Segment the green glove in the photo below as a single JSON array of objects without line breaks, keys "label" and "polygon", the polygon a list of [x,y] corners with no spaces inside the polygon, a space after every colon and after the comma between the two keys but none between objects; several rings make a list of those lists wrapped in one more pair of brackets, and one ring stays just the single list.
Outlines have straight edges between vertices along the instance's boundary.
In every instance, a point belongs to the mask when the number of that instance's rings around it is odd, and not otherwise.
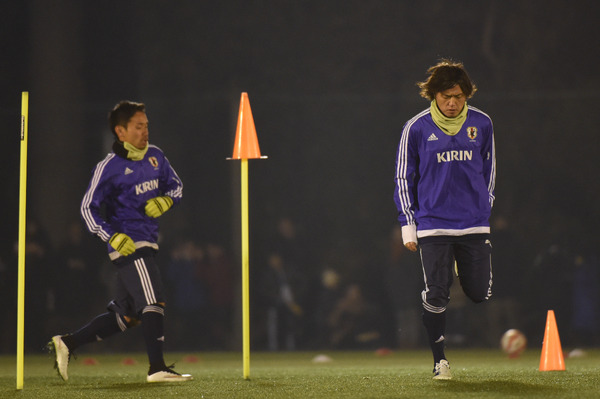
[{"label": "green glove", "polygon": [[125,256],[133,254],[136,250],[134,242],[129,236],[123,233],[116,233],[109,239],[109,244],[118,252],[122,255]]},{"label": "green glove", "polygon": [[160,216],[166,212],[173,204],[173,200],[168,196],[159,196],[146,201],[145,211],[146,215],[151,217],[156,218]]}]

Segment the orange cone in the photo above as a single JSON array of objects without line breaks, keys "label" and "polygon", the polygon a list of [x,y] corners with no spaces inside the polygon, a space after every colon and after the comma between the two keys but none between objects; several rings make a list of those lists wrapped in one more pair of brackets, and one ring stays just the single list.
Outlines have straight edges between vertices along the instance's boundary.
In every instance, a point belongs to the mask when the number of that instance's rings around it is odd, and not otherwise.
[{"label": "orange cone", "polygon": [[237,127],[232,159],[247,159],[266,158],[261,156],[260,150],[253,118],[247,93],[243,92],[241,96]]},{"label": "orange cone", "polygon": [[83,364],[86,365],[97,365],[98,363],[98,362],[95,358],[89,357],[83,359]]},{"label": "orange cone", "polygon": [[565,370],[564,358],[555,317],[553,310],[548,310],[547,319],[541,357],[539,371]]}]

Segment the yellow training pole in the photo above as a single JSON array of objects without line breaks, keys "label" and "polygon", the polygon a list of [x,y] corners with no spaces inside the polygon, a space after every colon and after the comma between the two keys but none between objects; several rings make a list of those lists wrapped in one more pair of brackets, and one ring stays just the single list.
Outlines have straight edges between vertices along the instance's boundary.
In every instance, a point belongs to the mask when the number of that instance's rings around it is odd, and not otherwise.
[{"label": "yellow training pole", "polygon": [[261,156],[253,118],[247,93],[242,93],[240,103],[234,148],[232,157],[227,159],[237,159],[241,160],[241,197],[242,259],[242,302],[243,346],[243,378],[248,380],[250,375],[250,315],[249,282],[249,238],[248,185],[248,159],[263,159],[267,156]]},{"label": "yellow training pole", "polygon": [[248,159],[241,159],[241,197],[242,241],[242,299],[243,321],[243,375],[244,379],[249,379],[250,371],[250,314],[249,299],[249,223],[248,200]]},{"label": "yellow training pole", "polygon": [[24,371],[24,310],[25,272],[26,217],[26,194],[27,172],[27,155],[28,133],[28,92],[22,92],[21,132],[20,161],[20,185],[19,208],[19,226],[18,249],[18,296],[17,329],[17,379],[16,386],[17,390],[23,389]]}]

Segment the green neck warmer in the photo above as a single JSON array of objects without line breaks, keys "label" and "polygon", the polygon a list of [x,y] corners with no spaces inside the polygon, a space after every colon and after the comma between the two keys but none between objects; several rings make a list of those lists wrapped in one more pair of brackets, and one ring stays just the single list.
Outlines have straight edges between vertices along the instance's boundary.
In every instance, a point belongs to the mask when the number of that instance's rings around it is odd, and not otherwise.
[{"label": "green neck warmer", "polygon": [[452,136],[457,134],[460,130],[466,119],[467,114],[468,110],[467,104],[464,105],[463,109],[459,115],[453,118],[449,118],[444,115],[439,109],[435,100],[433,100],[430,107],[431,113],[433,120],[438,127],[447,134]]},{"label": "green neck warmer", "polygon": [[138,161],[143,159],[148,149],[148,143],[145,148],[141,149],[139,149],[127,142],[123,142],[123,146],[127,152],[127,158],[130,159],[134,161]]}]

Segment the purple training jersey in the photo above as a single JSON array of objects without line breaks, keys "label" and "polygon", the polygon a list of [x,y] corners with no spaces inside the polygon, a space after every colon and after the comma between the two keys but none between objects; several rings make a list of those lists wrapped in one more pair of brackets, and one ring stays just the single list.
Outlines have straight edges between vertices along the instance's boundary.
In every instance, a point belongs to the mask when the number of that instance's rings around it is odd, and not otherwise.
[{"label": "purple training jersey", "polygon": [[429,109],[418,114],[404,125],[397,153],[396,164],[394,199],[398,210],[398,219],[402,226],[416,225],[417,237],[446,235],[455,236],[470,234],[489,233],[489,219],[494,198],[496,167],[493,125],[489,116],[474,107],[468,106],[467,117],[459,132],[454,135],[445,134],[434,122]]},{"label": "purple training jersey", "polygon": [[[123,233],[132,238],[137,248],[148,247],[158,248],[157,242],[158,234],[158,219],[147,216],[144,209],[147,201],[152,198],[165,195],[172,198],[174,205],[178,204],[182,197],[183,186],[180,179],[161,150],[157,146],[149,145],[143,160],[135,161],[124,158],[112,152],[97,164],[81,205],[81,214],[89,231],[99,236],[102,240],[107,242],[116,233]],[[110,258],[114,260],[119,257],[118,253],[107,243]]]}]

